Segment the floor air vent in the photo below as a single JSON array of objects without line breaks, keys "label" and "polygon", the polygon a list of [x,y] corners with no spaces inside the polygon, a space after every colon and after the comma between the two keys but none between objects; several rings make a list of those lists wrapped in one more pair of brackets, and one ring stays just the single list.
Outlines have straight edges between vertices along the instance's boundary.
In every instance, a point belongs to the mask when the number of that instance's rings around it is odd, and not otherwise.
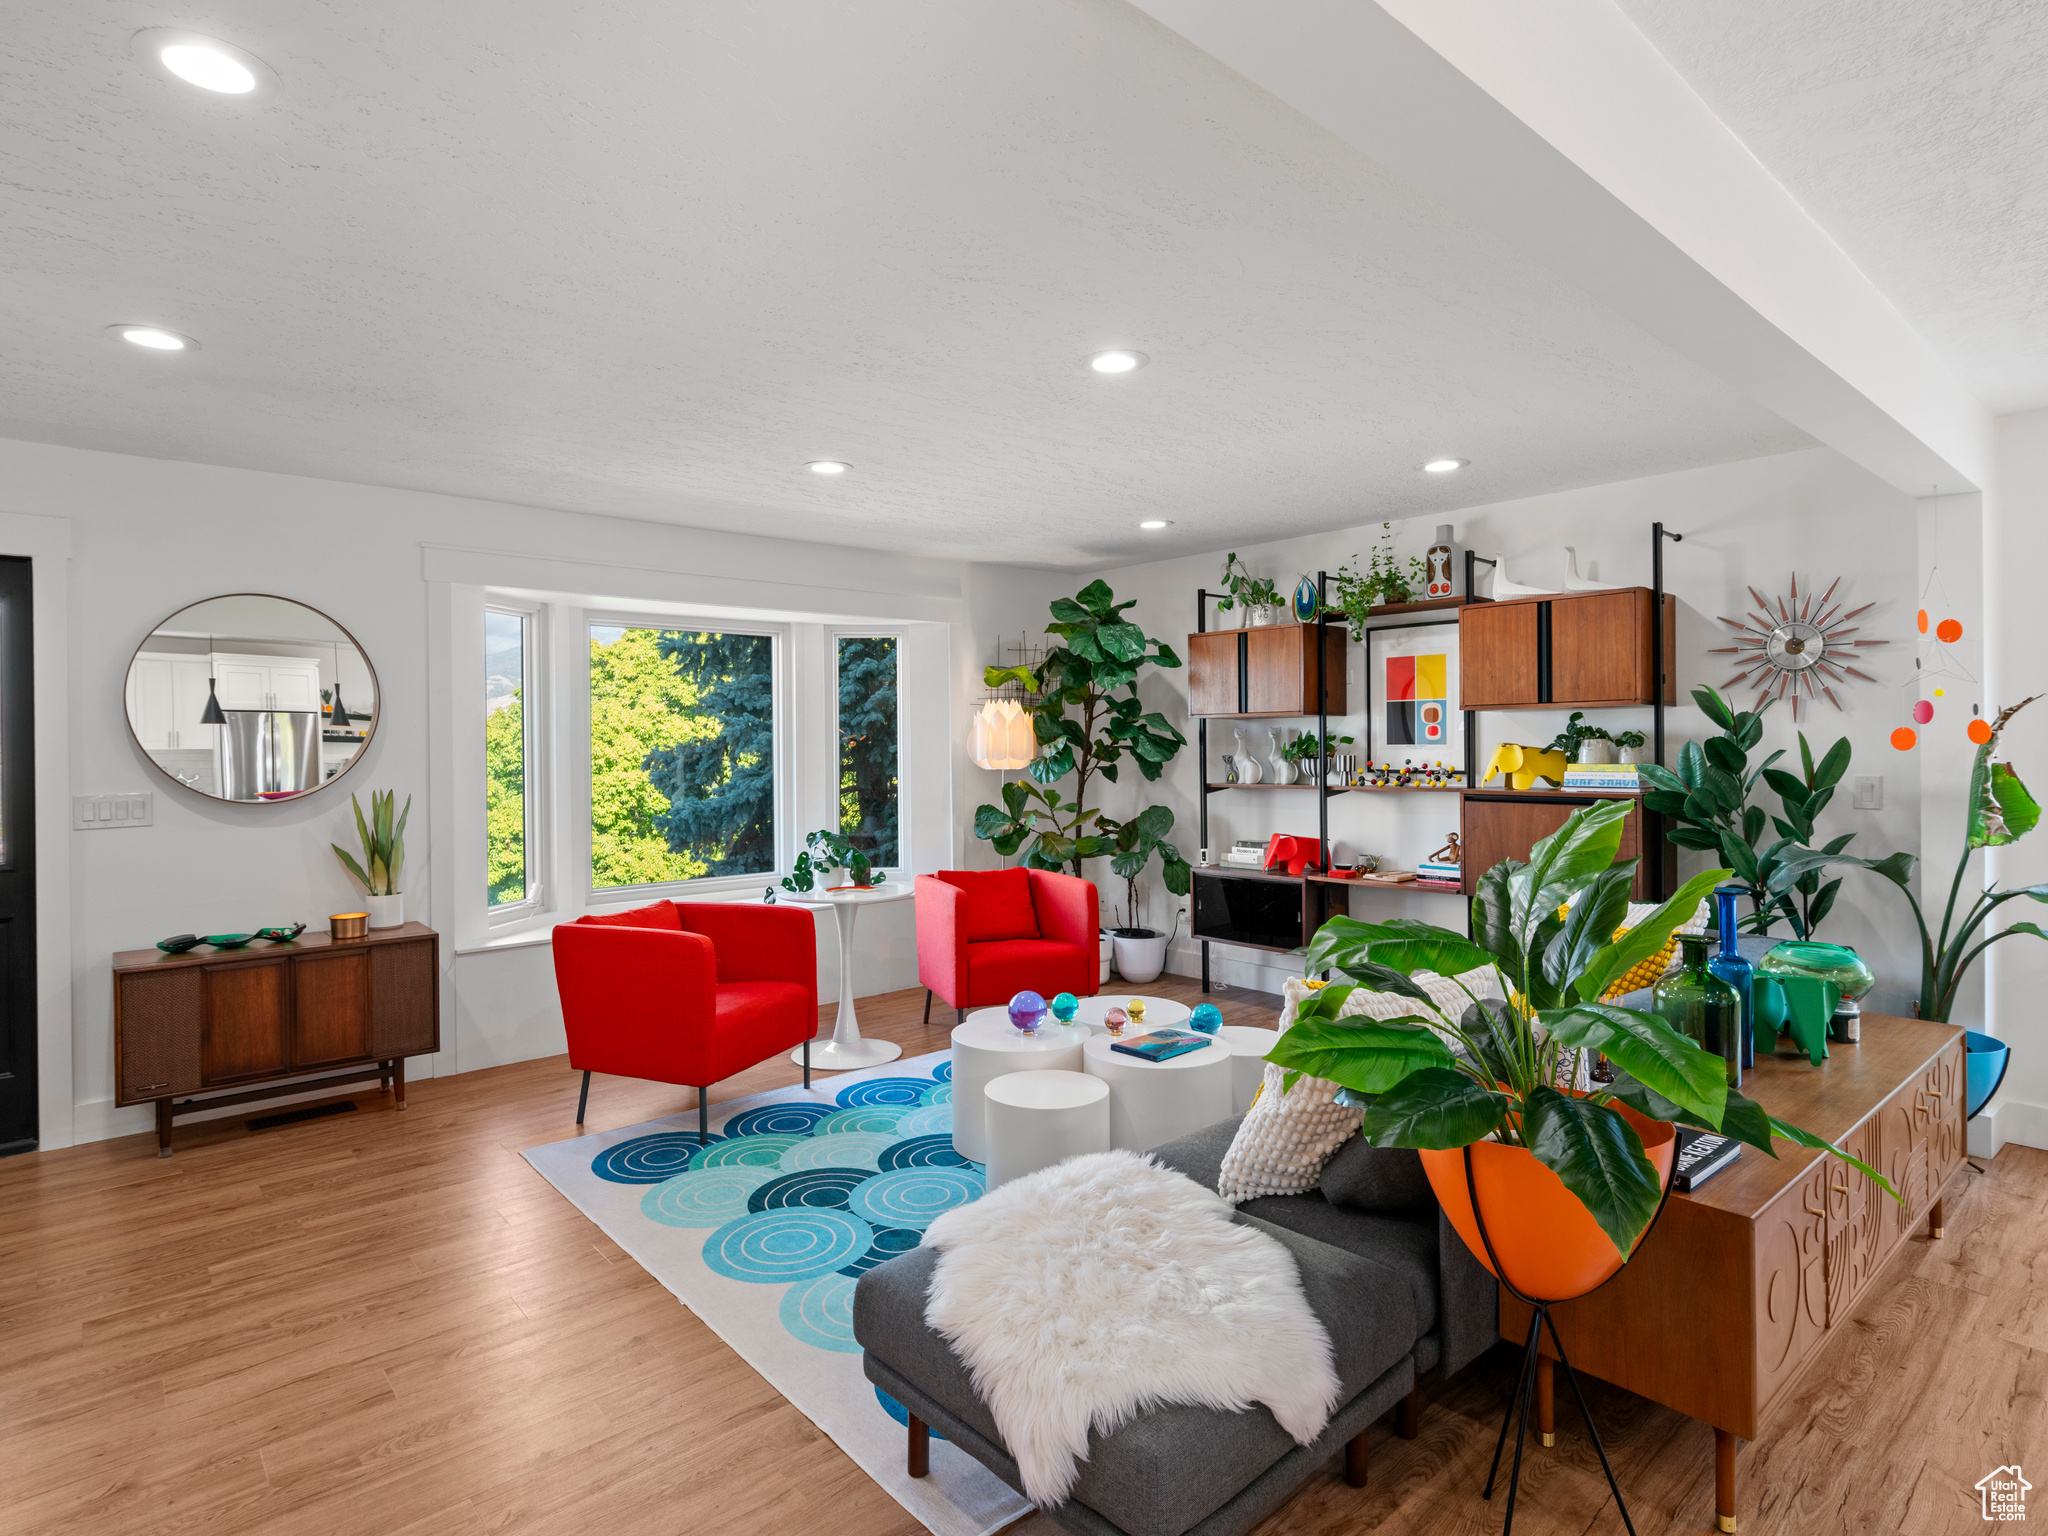
[{"label": "floor air vent", "polygon": [[246,1123],[247,1130],[253,1132],[354,1111],[356,1107],[352,1100],[300,1108],[250,1119]]}]

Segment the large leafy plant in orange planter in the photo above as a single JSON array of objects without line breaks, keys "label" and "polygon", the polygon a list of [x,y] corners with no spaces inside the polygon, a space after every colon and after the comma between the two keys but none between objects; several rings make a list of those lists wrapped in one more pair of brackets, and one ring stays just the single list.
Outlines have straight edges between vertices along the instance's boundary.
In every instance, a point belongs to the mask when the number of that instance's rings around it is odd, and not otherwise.
[{"label": "large leafy plant in orange planter", "polygon": [[[1309,971],[1334,970],[1349,978],[1306,1001],[1267,1059],[1288,1069],[1287,1087],[1302,1073],[1334,1081],[1363,1112],[1361,1132],[1372,1145],[1461,1154],[1424,1161],[1437,1193],[1455,1219],[1470,1209],[1464,1148],[1487,1148],[1487,1163],[1520,1162],[1519,1187],[1565,1197],[1591,1220],[1529,1227],[1531,1263],[1552,1263],[1566,1246],[1594,1247],[1566,1266],[1595,1285],[1626,1258],[1659,1209],[1670,1164],[1666,1125],[1685,1124],[1727,1133],[1774,1156],[1773,1137],[1832,1152],[1898,1198],[1880,1174],[1814,1134],[1777,1120],[1727,1082],[1725,1063],[1654,1015],[1599,1001],[1611,982],[1658,951],[1728,871],[1705,871],[1619,939],[1637,862],[1617,857],[1628,801],[1603,801],[1579,809],[1523,863],[1505,861],[1484,872],[1472,905],[1472,936],[1412,920],[1369,923],[1334,917],[1320,929],[1306,954]],[[1449,1026],[1418,1014],[1386,1021],[1339,1014],[1354,985],[1434,1004],[1413,976],[1422,971],[1455,978],[1486,966],[1497,967],[1511,997],[1473,1007]],[[1617,1082],[1573,1093],[1571,1052],[1602,1052],[1621,1072]],[[1498,1229],[1473,1251],[1493,1268],[1487,1251],[1514,1234]]]}]

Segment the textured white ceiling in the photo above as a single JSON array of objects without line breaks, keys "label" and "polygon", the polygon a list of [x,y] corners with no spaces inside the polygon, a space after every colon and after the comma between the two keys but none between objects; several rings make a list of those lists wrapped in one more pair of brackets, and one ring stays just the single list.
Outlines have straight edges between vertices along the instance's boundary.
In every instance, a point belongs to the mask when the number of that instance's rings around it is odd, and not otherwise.
[{"label": "textured white ceiling", "polygon": [[[741,5],[663,0],[219,4],[172,14],[132,0],[17,0],[0,69],[0,152],[10,213],[0,224],[0,435],[932,554],[1069,564],[1206,548],[1788,450],[1810,440],[1129,8],[1109,0]],[[173,23],[246,46],[283,77],[274,103],[235,104],[155,75],[130,56],[133,31]],[[201,338],[198,354],[154,356],[102,338],[104,325],[146,319]],[[1116,381],[1087,373],[1084,355],[1111,344],[1147,351],[1153,365]],[[1446,452],[1475,462],[1452,481],[1418,475],[1419,461]],[[856,473],[827,483],[798,467],[818,456],[850,459]],[[1164,536],[1134,530],[1149,515],[1175,520]]]},{"label": "textured white ceiling", "polygon": [[2048,5],[2035,0],[1619,0],[1625,11],[1713,109],[1995,412],[2048,405],[2048,35]]}]

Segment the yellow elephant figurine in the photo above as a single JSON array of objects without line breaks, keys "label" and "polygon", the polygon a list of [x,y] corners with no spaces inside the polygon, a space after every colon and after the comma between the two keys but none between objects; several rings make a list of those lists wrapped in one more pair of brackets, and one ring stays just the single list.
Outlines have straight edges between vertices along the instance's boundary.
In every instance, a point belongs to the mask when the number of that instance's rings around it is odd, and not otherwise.
[{"label": "yellow elephant figurine", "polygon": [[1563,786],[1565,771],[1565,754],[1561,751],[1539,749],[1512,743],[1503,743],[1497,747],[1480,783],[1485,784],[1497,774],[1504,774],[1515,790],[1527,790],[1533,787],[1538,777],[1546,779],[1554,786]]}]

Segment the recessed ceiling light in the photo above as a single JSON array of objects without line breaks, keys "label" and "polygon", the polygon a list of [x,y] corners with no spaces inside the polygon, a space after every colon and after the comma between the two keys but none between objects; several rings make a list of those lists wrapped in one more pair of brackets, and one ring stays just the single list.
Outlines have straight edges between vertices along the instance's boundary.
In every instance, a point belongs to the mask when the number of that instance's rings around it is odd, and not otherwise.
[{"label": "recessed ceiling light", "polygon": [[157,351],[173,352],[197,349],[198,343],[190,337],[153,325],[125,323],[107,327],[109,334],[139,347]]},{"label": "recessed ceiling light", "polygon": [[1157,519],[1149,519],[1142,521],[1138,524],[1139,528],[1145,530],[1156,530],[1163,529],[1171,525],[1171,520]]},{"label": "recessed ceiling light", "polygon": [[839,476],[847,472],[852,467],[845,462],[833,460],[809,461],[805,467],[814,474],[822,476]]},{"label": "recessed ceiling light", "polygon": [[1106,351],[1095,354],[1089,360],[1091,368],[1098,373],[1109,374],[1122,374],[1137,370],[1145,365],[1148,360],[1145,354],[1120,349]]},{"label": "recessed ceiling light", "polygon": [[1462,459],[1445,457],[1428,460],[1419,467],[1426,472],[1437,474],[1453,472],[1467,466],[1470,461]]},{"label": "recessed ceiling light", "polygon": [[246,100],[267,96],[279,86],[276,71],[244,49],[200,34],[175,29],[157,28],[139,32],[132,41],[136,55],[180,80],[213,93]]}]

